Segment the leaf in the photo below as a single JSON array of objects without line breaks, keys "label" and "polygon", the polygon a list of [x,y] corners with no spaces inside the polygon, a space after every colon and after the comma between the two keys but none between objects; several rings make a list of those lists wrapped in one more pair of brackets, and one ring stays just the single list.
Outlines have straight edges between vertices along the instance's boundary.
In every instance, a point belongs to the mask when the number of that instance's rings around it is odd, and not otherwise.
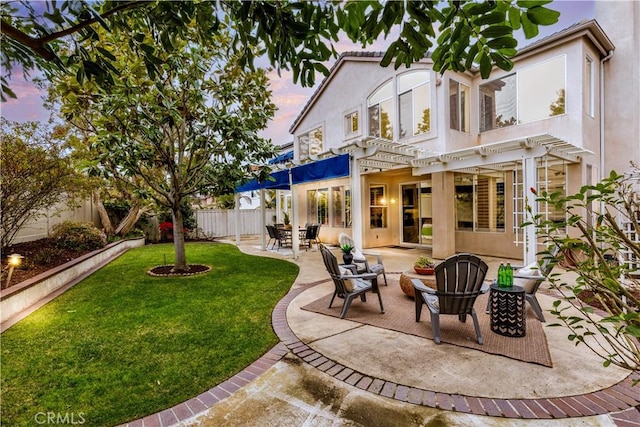
[{"label": "leaf", "polygon": [[480,68],[481,76],[484,80],[485,79],[489,78],[492,68],[492,63],[490,58],[486,53],[482,52],[480,59]]},{"label": "leaf", "polygon": [[501,23],[505,21],[506,16],[504,12],[495,10],[488,14],[480,16],[472,21],[473,25],[479,26]]},{"label": "leaf", "polygon": [[540,25],[551,25],[557,22],[559,18],[560,14],[559,12],[540,6],[529,9],[526,13],[531,22]]},{"label": "leaf", "polygon": [[520,11],[516,8],[511,7],[513,8],[510,8],[508,13],[509,17],[509,22],[513,30],[517,30],[521,28]]},{"label": "leaf", "polygon": [[474,4],[468,9],[468,13],[472,14],[473,15],[481,15],[486,13],[492,10],[496,7],[496,3],[495,2],[485,1],[485,2]]},{"label": "leaf", "polygon": [[517,45],[517,39],[510,37],[498,37],[500,38],[493,39],[488,41],[486,45],[493,49],[511,48],[515,48]]},{"label": "leaf", "polygon": [[529,39],[534,37],[538,35],[539,29],[538,31],[538,26],[530,21],[530,20],[526,14],[522,14],[521,17],[522,27],[526,38]]},{"label": "leaf", "polygon": [[98,46],[97,49],[101,54],[107,58],[112,61],[115,61],[116,59],[116,58],[112,53],[107,50],[103,48]]},{"label": "leaf", "polygon": [[483,30],[480,34],[485,37],[489,39],[508,35],[512,35],[513,31],[511,27],[506,25],[493,25]]}]

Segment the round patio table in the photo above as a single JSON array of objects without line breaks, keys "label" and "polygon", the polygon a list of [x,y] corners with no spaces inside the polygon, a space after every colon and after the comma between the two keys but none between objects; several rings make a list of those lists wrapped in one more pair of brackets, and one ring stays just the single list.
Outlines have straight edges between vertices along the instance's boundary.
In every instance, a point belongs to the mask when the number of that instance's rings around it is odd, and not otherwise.
[{"label": "round patio table", "polygon": [[400,280],[400,285],[401,289],[405,295],[415,298],[414,288],[412,283],[412,279],[418,279],[426,286],[437,290],[437,285],[435,275],[421,275],[416,273],[412,270],[401,273]]}]

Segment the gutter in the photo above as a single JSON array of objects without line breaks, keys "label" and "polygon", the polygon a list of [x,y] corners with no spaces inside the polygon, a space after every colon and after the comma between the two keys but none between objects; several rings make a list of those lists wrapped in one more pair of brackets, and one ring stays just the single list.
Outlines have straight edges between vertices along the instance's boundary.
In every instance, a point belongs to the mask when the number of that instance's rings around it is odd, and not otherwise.
[{"label": "gutter", "polygon": [[605,175],[605,124],[605,113],[604,78],[604,63],[610,59],[613,55],[614,51],[612,48],[607,55],[600,62],[600,80],[599,84],[600,100],[600,175],[600,180],[604,179]]}]

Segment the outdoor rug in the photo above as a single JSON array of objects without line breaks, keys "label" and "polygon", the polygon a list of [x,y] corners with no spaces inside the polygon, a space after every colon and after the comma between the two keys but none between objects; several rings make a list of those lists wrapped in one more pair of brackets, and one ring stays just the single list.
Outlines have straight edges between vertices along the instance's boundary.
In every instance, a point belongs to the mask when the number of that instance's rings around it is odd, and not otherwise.
[{"label": "outdoor rug", "polygon": [[[442,342],[503,356],[522,361],[552,367],[552,362],[542,324],[527,305],[526,336],[517,338],[503,336],[490,331],[490,317],[485,311],[488,293],[477,298],[475,306],[484,341],[483,346],[477,343],[472,319],[469,315],[465,323],[460,322],[457,316],[449,315],[440,315],[440,334]],[[366,304],[357,298],[352,302],[345,319],[381,328],[392,330],[433,340],[429,310],[424,305],[420,322],[415,322],[414,300],[402,293],[397,279],[389,279],[389,287],[381,286],[382,296],[385,312],[381,315],[376,295],[368,292]],[[329,294],[303,307],[301,309],[339,318],[343,300],[337,297],[332,308],[328,308],[332,295]]]}]

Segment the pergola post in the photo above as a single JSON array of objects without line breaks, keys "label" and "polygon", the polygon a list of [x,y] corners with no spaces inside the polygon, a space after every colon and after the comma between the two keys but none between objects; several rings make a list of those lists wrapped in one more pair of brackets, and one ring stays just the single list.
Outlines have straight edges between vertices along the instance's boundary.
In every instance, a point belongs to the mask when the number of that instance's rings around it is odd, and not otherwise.
[{"label": "pergola post", "polygon": [[[537,186],[536,182],[537,172],[536,160],[533,156],[528,158],[523,158],[522,164],[523,166],[523,193],[526,205],[530,207],[532,215],[537,215],[538,211],[536,196],[530,189],[535,189],[537,192]],[[537,261],[537,234],[535,224],[529,224],[524,227],[524,236],[525,240],[523,258],[526,266]]]}]

